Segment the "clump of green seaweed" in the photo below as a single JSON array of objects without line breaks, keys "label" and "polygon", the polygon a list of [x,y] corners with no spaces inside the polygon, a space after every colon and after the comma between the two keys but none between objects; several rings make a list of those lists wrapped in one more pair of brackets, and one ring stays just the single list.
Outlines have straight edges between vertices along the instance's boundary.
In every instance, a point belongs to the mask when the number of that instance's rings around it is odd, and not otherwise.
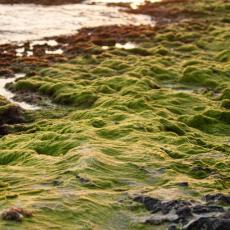
[{"label": "clump of green seaweed", "polygon": [[[230,38],[230,4],[226,1],[204,1],[184,3],[183,8],[190,7],[195,11],[205,13],[210,17],[198,17],[163,26],[145,42],[138,44],[138,48],[122,50],[111,47],[105,51],[90,55],[80,55],[64,63],[58,63],[46,68],[40,68],[36,75],[20,79],[9,87],[13,90],[33,92],[48,97],[59,106],[53,109],[33,112],[35,117],[33,122],[14,126],[14,132],[0,139],[0,197],[1,209],[6,209],[16,204],[34,210],[36,214],[33,218],[23,221],[20,225],[3,221],[0,222],[1,229],[47,229],[154,229],[153,226],[139,224],[136,218],[144,213],[143,207],[132,202],[128,197],[133,194],[143,193],[164,199],[198,199],[205,194],[218,192],[227,193],[230,187],[229,173],[230,131],[230,60],[229,56]],[[177,185],[185,182],[190,186],[182,187]],[[156,229],[165,229],[165,226],[157,226]],[[103,49],[95,45],[98,50]]]}]

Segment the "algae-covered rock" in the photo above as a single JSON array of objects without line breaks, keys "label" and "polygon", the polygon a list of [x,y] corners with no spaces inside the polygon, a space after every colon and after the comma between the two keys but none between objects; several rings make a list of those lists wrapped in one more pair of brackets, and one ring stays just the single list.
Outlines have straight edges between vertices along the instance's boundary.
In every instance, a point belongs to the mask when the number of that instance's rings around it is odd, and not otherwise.
[{"label": "algae-covered rock", "polygon": [[226,99],[222,101],[221,106],[222,107],[226,109],[230,109],[230,99]]},{"label": "algae-covered rock", "polygon": [[[84,29],[76,35],[57,38],[63,46],[68,57],[52,65],[35,69],[36,73],[30,74],[8,86],[16,94],[34,94],[48,99],[50,106],[37,111],[26,112],[1,98],[0,103],[0,121],[2,133],[7,134],[0,140],[0,196],[2,211],[15,204],[36,209],[37,214],[31,220],[24,218],[20,225],[0,220],[0,228],[45,229],[135,229],[140,230],[176,228],[198,229],[207,226],[220,226],[224,229],[229,219],[226,214],[228,207],[229,178],[230,126],[229,102],[230,98],[229,67],[230,24],[223,18],[229,18],[229,2],[222,0],[202,0],[198,1],[165,1],[157,3],[149,3],[137,9],[147,14],[154,15],[158,24],[154,28],[142,26],[131,27],[115,26]],[[137,48],[128,50],[114,47],[116,42],[135,42]],[[34,120],[29,123],[17,124],[27,120],[26,113],[33,114]],[[103,49],[98,45],[112,45],[107,49]],[[17,215],[9,219],[17,219]]]},{"label": "algae-covered rock", "polygon": [[28,211],[21,208],[10,208],[9,210],[5,211],[1,214],[2,219],[8,221],[13,221],[20,222],[22,221],[24,217],[32,217],[32,215],[33,215],[31,211]]},{"label": "algae-covered rock", "polygon": [[183,75],[180,80],[181,82],[204,86],[215,87],[217,86],[217,84],[216,80],[218,80],[215,76],[215,75],[211,69],[203,69],[196,67],[186,67],[183,72]]},{"label": "algae-covered rock", "polygon": [[0,97],[0,135],[4,135],[8,133],[9,131],[8,127],[7,129],[7,125],[8,125],[25,122],[26,119],[25,118],[23,110],[19,107],[13,104],[9,103],[2,97]]},{"label": "algae-covered rock", "polygon": [[222,62],[226,62],[230,61],[230,51],[226,50],[228,51],[223,51],[218,54],[216,58],[218,60],[216,61]]}]

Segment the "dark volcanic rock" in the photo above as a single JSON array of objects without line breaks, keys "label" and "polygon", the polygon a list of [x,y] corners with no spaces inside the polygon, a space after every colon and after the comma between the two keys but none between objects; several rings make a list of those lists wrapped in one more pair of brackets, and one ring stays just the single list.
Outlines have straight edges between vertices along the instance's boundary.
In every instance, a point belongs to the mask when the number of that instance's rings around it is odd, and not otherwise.
[{"label": "dark volcanic rock", "polygon": [[176,210],[183,207],[187,207],[187,206],[191,205],[191,203],[187,201],[179,200],[171,200],[173,201],[162,202],[161,206],[161,210],[163,214],[167,214],[168,213],[174,209]]},{"label": "dark volcanic rock", "polygon": [[[133,198],[134,201],[138,202],[143,204],[145,208],[153,213],[155,213],[146,218],[144,223],[154,225],[159,225],[169,223],[169,229],[177,229],[177,227],[183,227],[184,230],[230,230],[230,213],[228,212],[222,207],[218,205],[211,205],[210,203],[202,204],[192,201],[178,200],[164,201],[148,196],[140,195]],[[229,197],[222,194],[218,194],[214,195],[208,195],[205,197],[207,201],[218,202],[228,204],[229,200],[228,201]]]},{"label": "dark volcanic rock", "polygon": [[176,210],[176,214],[181,218],[186,219],[187,217],[191,217],[193,214],[192,215],[192,211],[191,207],[185,205],[185,206],[180,207]]},{"label": "dark volcanic rock", "polygon": [[197,205],[193,207],[192,210],[195,214],[209,213],[212,212],[224,212],[224,211],[223,207],[217,206],[213,206],[201,205]]},{"label": "dark volcanic rock", "polygon": [[230,196],[225,195],[220,193],[216,194],[209,194],[204,197],[205,201],[209,203],[220,203],[224,205],[230,205]]},{"label": "dark volcanic rock", "polygon": [[161,201],[158,199],[147,196],[143,196],[141,195],[139,196],[135,196],[133,200],[137,202],[142,203],[144,204],[145,208],[153,213],[157,212],[161,210]]},{"label": "dark volcanic rock", "polygon": [[191,222],[186,226],[182,229],[185,230],[230,230],[230,219],[226,219],[222,217],[201,217]]}]

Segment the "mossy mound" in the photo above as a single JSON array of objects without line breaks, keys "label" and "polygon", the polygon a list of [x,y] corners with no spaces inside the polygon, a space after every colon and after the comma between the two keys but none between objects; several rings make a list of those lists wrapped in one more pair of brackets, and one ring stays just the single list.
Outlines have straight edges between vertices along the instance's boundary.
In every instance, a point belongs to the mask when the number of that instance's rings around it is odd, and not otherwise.
[{"label": "mossy mound", "polygon": [[[15,126],[16,132],[1,138],[0,145],[0,199],[2,210],[19,203],[33,211],[34,217],[19,224],[0,221],[1,229],[126,229],[165,229],[167,226],[153,226],[140,223],[141,216],[145,215],[143,206],[134,203],[129,199],[132,194],[146,193],[162,199],[196,199],[203,195],[213,193],[228,193],[230,186],[229,173],[230,163],[229,158],[230,114],[229,110],[230,90],[228,49],[230,44],[230,25],[226,18],[230,18],[229,3],[225,1],[203,0],[198,2],[187,1],[179,6],[186,8],[190,7],[196,13],[196,19],[180,21],[176,24],[168,24],[159,28],[155,36],[151,33],[147,41],[138,44],[138,49],[130,50],[120,50],[112,47],[104,52],[100,46],[95,47],[102,52],[90,55],[79,55],[64,63],[57,63],[51,67],[41,69],[34,75],[16,81],[10,88],[16,91],[29,91],[46,96],[59,106],[50,109],[46,109],[35,112],[35,120],[31,123]],[[0,108],[6,108],[4,103]],[[177,184],[189,185],[183,187]]]}]

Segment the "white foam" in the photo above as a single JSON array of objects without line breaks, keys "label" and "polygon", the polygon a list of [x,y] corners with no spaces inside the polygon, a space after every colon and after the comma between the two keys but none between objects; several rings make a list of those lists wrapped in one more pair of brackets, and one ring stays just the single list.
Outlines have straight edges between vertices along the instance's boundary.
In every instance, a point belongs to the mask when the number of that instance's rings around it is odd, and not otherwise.
[{"label": "white foam", "polygon": [[[106,25],[126,25],[133,24],[131,25],[149,24],[154,26],[154,22],[152,21],[151,17],[144,15],[129,14],[121,11],[119,7],[111,7],[104,5],[75,4],[56,6],[45,6],[29,4],[9,5],[0,5],[0,43],[17,42],[31,40],[36,40],[45,37],[69,34],[74,33],[82,27],[92,27]],[[48,43],[48,45],[55,46],[57,41],[46,41],[42,40],[32,42],[31,46]]]}]

